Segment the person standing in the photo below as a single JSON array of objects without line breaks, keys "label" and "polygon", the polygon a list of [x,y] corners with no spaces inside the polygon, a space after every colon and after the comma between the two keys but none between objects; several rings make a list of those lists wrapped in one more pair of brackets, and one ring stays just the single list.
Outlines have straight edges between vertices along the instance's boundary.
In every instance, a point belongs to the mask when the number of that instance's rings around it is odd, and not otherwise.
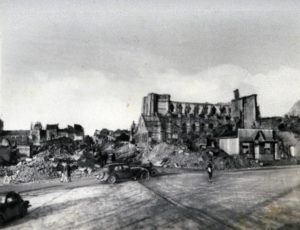
[{"label": "person standing", "polygon": [[66,167],[66,174],[67,182],[71,182],[71,168],[69,164],[67,162]]},{"label": "person standing", "polygon": [[116,157],[115,153],[112,153],[111,157],[111,161],[112,163],[116,162]]},{"label": "person standing", "polygon": [[102,156],[103,158],[103,165],[105,166],[107,163],[108,159],[108,155],[105,151],[105,154],[104,152]]},{"label": "person standing", "polygon": [[59,181],[64,182],[66,181],[66,163],[64,162],[60,165],[62,166],[61,169],[61,180]]},{"label": "person standing", "polygon": [[207,171],[209,179],[209,182],[212,182],[213,170],[213,168],[212,159],[210,159],[207,165]]}]

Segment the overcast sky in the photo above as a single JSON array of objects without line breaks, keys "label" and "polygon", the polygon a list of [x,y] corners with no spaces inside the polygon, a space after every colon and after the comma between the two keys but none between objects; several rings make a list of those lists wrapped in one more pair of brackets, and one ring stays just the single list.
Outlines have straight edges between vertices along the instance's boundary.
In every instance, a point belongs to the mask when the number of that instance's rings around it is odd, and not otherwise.
[{"label": "overcast sky", "polygon": [[182,1],[140,0],[136,1],[56,0],[38,0],[26,1],[2,0],[0,4],[1,26],[0,34],[1,54],[1,79],[0,115],[4,122],[5,129],[28,129],[31,122],[40,121],[44,124],[49,123],[59,123],[62,128],[68,124],[81,123],[88,133],[92,134],[94,130],[106,127],[111,129],[128,128],[133,120],[137,120],[141,111],[142,97],[150,92],[169,93],[174,100],[197,102],[229,102],[232,98],[234,89],[239,88],[241,95],[257,93],[262,116],[284,115],[300,97],[300,1],[227,1]]}]

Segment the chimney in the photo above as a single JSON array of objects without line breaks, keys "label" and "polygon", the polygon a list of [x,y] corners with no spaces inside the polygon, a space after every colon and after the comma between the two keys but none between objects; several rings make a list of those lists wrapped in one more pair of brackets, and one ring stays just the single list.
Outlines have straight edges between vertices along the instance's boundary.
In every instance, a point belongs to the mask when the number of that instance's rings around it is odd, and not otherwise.
[{"label": "chimney", "polygon": [[234,90],[234,99],[237,100],[240,98],[239,91],[239,89],[235,89],[237,90]]}]

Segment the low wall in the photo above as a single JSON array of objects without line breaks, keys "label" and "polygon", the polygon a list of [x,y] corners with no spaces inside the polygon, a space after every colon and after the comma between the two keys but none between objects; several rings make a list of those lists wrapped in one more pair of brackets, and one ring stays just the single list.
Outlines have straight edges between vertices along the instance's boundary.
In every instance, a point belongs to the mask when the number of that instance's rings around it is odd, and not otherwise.
[{"label": "low wall", "polygon": [[239,154],[239,139],[237,138],[221,138],[223,139],[219,139],[219,148],[226,152],[227,154],[232,155]]}]

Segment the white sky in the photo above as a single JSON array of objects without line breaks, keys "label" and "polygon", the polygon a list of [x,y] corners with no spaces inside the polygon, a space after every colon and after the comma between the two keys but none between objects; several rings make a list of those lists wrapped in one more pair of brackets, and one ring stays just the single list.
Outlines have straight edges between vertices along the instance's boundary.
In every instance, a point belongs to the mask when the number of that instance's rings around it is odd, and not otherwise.
[{"label": "white sky", "polygon": [[4,121],[5,129],[28,129],[31,122],[40,121],[44,124],[49,123],[60,123],[61,128],[68,124],[79,123],[83,125],[88,133],[92,134],[95,129],[108,128],[128,128],[133,120],[137,120],[141,109],[142,97],[150,92],[169,93],[174,100],[201,102],[229,102],[232,98],[234,89],[239,88],[242,95],[257,93],[263,116],[284,115],[300,97],[300,4],[296,1],[188,1],[133,1],[51,0],[17,1],[11,0],[0,2],[1,15],[0,40],[1,65],[0,92],[0,115]]}]

